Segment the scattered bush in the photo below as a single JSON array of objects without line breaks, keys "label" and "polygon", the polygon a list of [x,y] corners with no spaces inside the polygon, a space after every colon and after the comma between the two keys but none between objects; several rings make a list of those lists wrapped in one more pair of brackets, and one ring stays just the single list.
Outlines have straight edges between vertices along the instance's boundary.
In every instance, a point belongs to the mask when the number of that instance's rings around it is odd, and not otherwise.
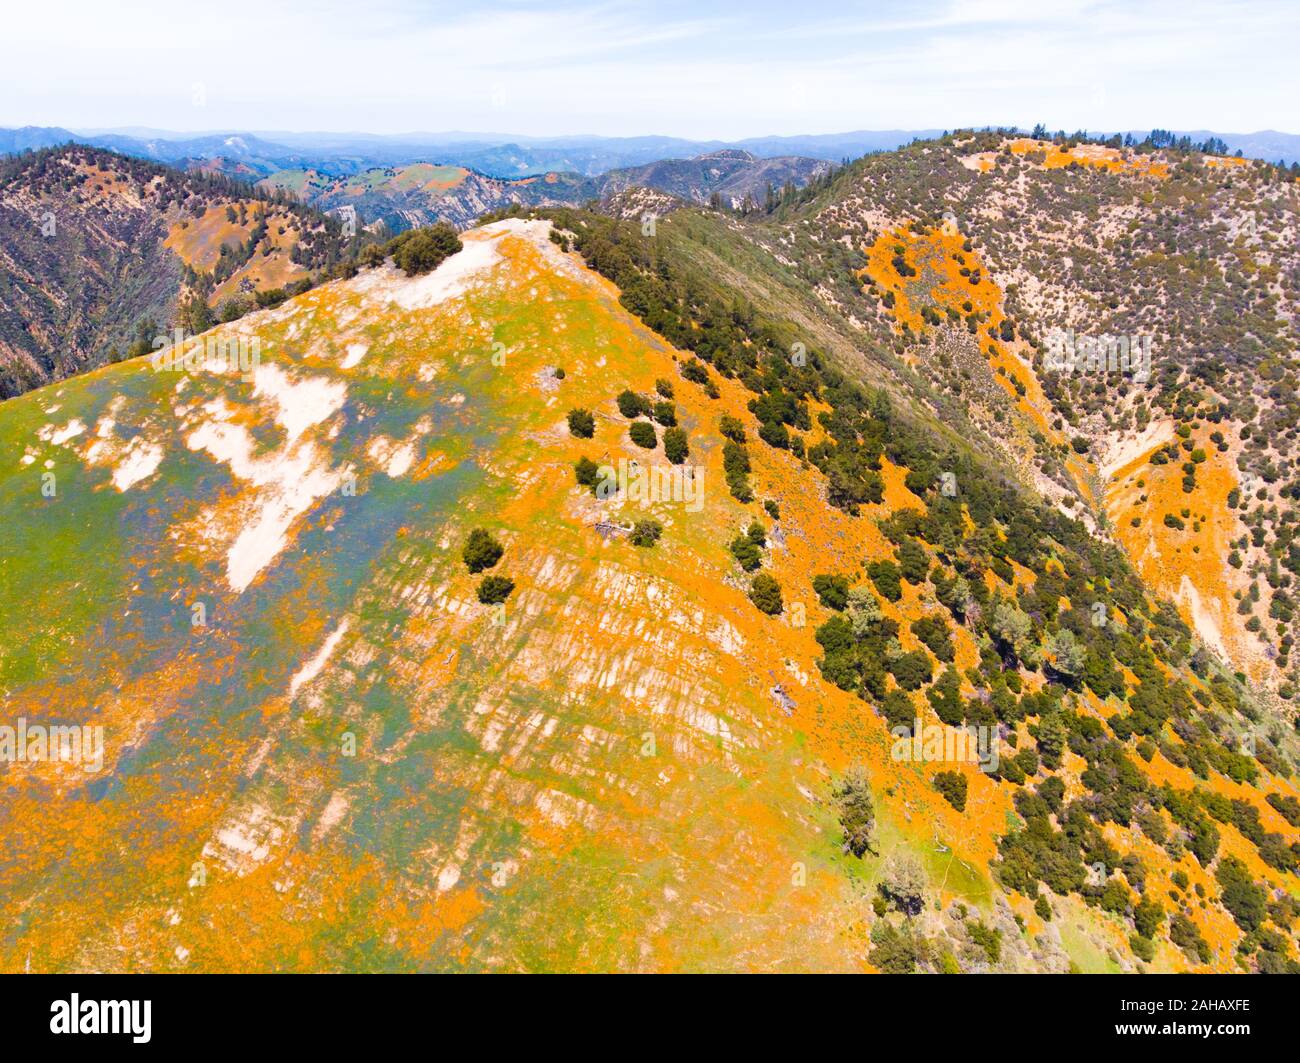
[{"label": "scattered bush", "polygon": [[670,427],[665,430],[663,437],[665,455],[672,464],[681,465],[689,455],[689,448],[687,434],[682,427]]},{"label": "scattered bush", "polygon": [[572,436],[580,438],[592,438],[594,434],[594,417],[591,411],[583,409],[572,409],[567,416],[568,426]]},{"label": "scattered bush", "polygon": [[650,422],[638,420],[633,422],[629,427],[629,436],[636,445],[645,449],[653,449],[657,446],[658,440],[654,427]]},{"label": "scattered bush", "polygon": [[872,851],[871,832],[874,826],[874,807],[867,778],[862,771],[854,771],[847,774],[832,793],[839,806],[839,821],[844,833],[844,850],[860,858],[868,851]]},{"label": "scattered bush", "polygon": [[463,559],[470,573],[477,573],[485,569],[493,567],[501,558],[504,548],[489,532],[481,528],[475,528],[470,534],[462,552]]},{"label": "scattered bush", "polygon": [[730,551],[745,571],[755,571],[761,566],[762,558],[760,547],[747,536],[741,535],[733,539],[729,546]]},{"label": "scattered bush", "polygon": [[882,597],[891,602],[896,602],[901,599],[902,595],[899,568],[890,560],[875,560],[868,565],[867,572]]},{"label": "scattered bush", "polygon": [[813,589],[822,605],[827,608],[838,611],[844,610],[848,602],[849,582],[845,577],[837,575],[823,575],[815,575],[812,582]]},{"label": "scattered bush", "polygon": [[645,519],[636,522],[629,537],[632,544],[639,547],[652,547],[662,535],[663,527],[661,523],[652,519]]},{"label": "scattered bush", "polygon": [[486,604],[500,604],[506,600],[515,587],[513,580],[499,575],[489,574],[483,578],[477,589],[477,597],[480,602]]},{"label": "scattered bush", "polygon": [[648,416],[651,411],[649,402],[642,396],[630,390],[624,390],[617,397],[616,401],[621,414],[630,420],[644,415]]},{"label": "scattered bush", "polygon": [[932,781],[935,788],[957,811],[962,812],[966,806],[968,787],[968,782],[964,774],[954,771],[944,771],[936,774]]},{"label": "scattered bush", "polygon": [[777,615],[781,613],[783,608],[782,595],[780,585],[773,577],[766,573],[760,572],[752,581],[749,596],[757,608],[762,612],[768,615]]}]

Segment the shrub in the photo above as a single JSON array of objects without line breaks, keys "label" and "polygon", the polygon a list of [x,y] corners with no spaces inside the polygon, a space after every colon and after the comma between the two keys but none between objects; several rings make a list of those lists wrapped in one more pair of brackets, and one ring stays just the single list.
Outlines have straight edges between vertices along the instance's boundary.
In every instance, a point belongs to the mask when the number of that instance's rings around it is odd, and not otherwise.
[{"label": "shrub", "polygon": [[390,241],[387,250],[392,255],[395,265],[409,275],[416,275],[430,272],[449,256],[460,251],[463,245],[455,229],[443,221],[431,226],[401,234]]},{"label": "shrub", "polygon": [[908,917],[919,915],[924,909],[927,878],[924,870],[917,858],[908,853],[895,852],[889,859],[877,889],[893,907]]},{"label": "shrub", "polygon": [[654,421],[665,427],[674,427],[677,423],[674,403],[665,401],[655,403],[651,410],[651,415]]},{"label": "shrub", "polygon": [[630,420],[650,413],[650,407],[648,401],[642,396],[630,390],[625,390],[617,396],[617,404],[622,415]]},{"label": "shrub", "polygon": [[903,690],[913,691],[919,689],[933,677],[933,667],[927,654],[922,651],[911,651],[900,655],[889,662],[889,669]]},{"label": "shrub", "polygon": [[1194,955],[1204,964],[1209,963],[1212,957],[1210,947],[1193,922],[1184,914],[1180,912],[1174,915],[1171,921],[1169,933],[1170,940],[1185,951]]},{"label": "shrub", "polygon": [[762,559],[760,548],[747,536],[741,535],[733,539],[729,546],[730,551],[745,571],[754,571],[760,567]]},{"label": "shrub", "polygon": [[710,379],[707,368],[697,358],[692,358],[681,365],[680,370],[682,376],[689,381],[701,385],[709,385]]},{"label": "shrub", "polygon": [[1154,938],[1164,920],[1164,910],[1160,903],[1149,897],[1144,897],[1134,910],[1134,921],[1138,934],[1145,938]]},{"label": "shrub", "polygon": [[671,427],[665,430],[663,438],[665,455],[672,464],[681,465],[689,455],[688,437],[684,429],[677,427]]},{"label": "shrub", "polygon": [[720,433],[726,438],[742,445],[746,440],[745,431],[741,420],[729,415],[722,415],[719,424]]},{"label": "shrub", "polygon": [[910,734],[914,729],[917,717],[915,705],[909,696],[901,690],[896,689],[889,692],[884,698],[881,704],[881,711],[885,718],[890,731],[905,727]]},{"label": "shrub", "polygon": [[953,771],[937,772],[932,781],[935,788],[958,812],[965,811],[968,786],[966,776],[959,772]]},{"label": "shrub", "polygon": [[981,948],[990,964],[996,964],[1000,959],[1002,934],[999,930],[987,927],[979,920],[969,920],[966,925],[968,935],[973,944]]},{"label": "shrub", "polygon": [[633,443],[645,449],[654,449],[658,442],[654,427],[650,422],[637,420],[629,426],[629,436]]},{"label": "shrub", "polygon": [[917,540],[908,538],[904,540],[898,548],[899,568],[902,577],[912,584],[919,584],[925,581],[929,567],[928,556],[924,548]]},{"label": "shrub", "polygon": [[476,573],[494,566],[500,559],[504,551],[504,547],[483,528],[475,528],[470,534],[462,552],[463,558],[470,573]]},{"label": "shrub", "polygon": [[832,793],[840,808],[839,822],[844,832],[844,850],[860,858],[868,851],[872,851],[871,834],[874,824],[874,807],[867,778],[861,771],[853,771],[846,775],[840,785]]},{"label": "shrub", "polygon": [[759,430],[759,437],[771,446],[780,449],[789,449],[791,445],[791,436],[785,425],[779,422],[761,422]]},{"label": "shrub", "polygon": [[1154,959],[1155,953],[1155,943],[1151,940],[1136,934],[1130,936],[1129,941],[1130,949],[1138,959],[1148,963]]},{"label": "shrub", "polygon": [[938,660],[945,662],[953,662],[955,655],[955,648],[951,638],[948,625],[938,617],[928,616],[911,623],[911,630],[918,640],[928,647]]},{"label": "shrub", "polygon": [[835,575],[817,575],[813,577],[812,586],[821,603],[824,607],[838,611],[844,610],[848,601],[849,582],[846,577]]},{"label": "shrub", "polygon": [[743,444],[728,440],[723,449],[724,472],[730,490],[734,498],[743,503],[747,503],[753,500],[753,493],[747,478],[751,468],[748,453]]},{"label": "shrub", "polygon": [[[955,668],[949,666],[934,685],[925,693],[939,719],[948,726],[959,726],[966,717],[966,709],[960,694],[960,677]],[[982,706],[982,702],[974,701],[972,706]]]},{"label": "shrub", "polygon": [[655,382],[655,387],[656,391],[662,398],[671,400],[674,396],[674,388],[672,382],[664,378],[657,378]]},{"label": "shrub", "polygon": [[1281,795],[1274,793],[1266,796],[1265,800],[1272,807],[1293,827],[1300,827],[1300,804],[1295,797],[1288,795]]},{"label": "shrub", "polygon": [[918,963],[928,958],[928,942],[918,937],[909,929],[900,930],[885,920],[876,923],[871,932],[872,948],[868,954],[868,961],[881,972],[887,974],[910,974],[915,972]]},{"label": "shrub", "polygon": [[594,417],[591,411],[583,409],[572,409],[567,416],[568,426],[572,436],[580,438],[592,438],[594,431]]},{"label": "shrub", "polygon": [[662,523],[652,519],[644,519],[636,522],[630,536],[630,540],[633,545],[640,547],[652,547],[661,536],[663,529]]},{"label": "shrub", "polygon": [[477,589],[477,596],[480,602],[487,604],[499,604],[505,601],[515,587],[513,580],[503,576],[490,574],[483,578]]},{"label": "shrub", "polygon": [[899,569],[892,561],[886,560],[872,561],[868,566],[867,572],[880,594],[887,600],[891,602],[898,602],[902,596]]},{"label": "shrub", "polygon": [[599,467],[594,461],[584,456],[575,463],[576,482],[580,485],[594,489],[597,483]]},{"label": "shrub", "polygon": [[1234,856],[1223,856],[1216,871],[1216,876],[1221,888],[1221,902],[1244,932],[1249,933],[1259,929],[1267,915],[1266,907],[1268,896],[1266,891],[1254,883],[1244,863]]},{"label": "shrub", "polygon": [[757,608],[762,612],[768,615],[777,615],[781,613],[783,608],[782,595],[780,585],[773,577],[766,573],[759,573],[752,581],[749,596]]}]

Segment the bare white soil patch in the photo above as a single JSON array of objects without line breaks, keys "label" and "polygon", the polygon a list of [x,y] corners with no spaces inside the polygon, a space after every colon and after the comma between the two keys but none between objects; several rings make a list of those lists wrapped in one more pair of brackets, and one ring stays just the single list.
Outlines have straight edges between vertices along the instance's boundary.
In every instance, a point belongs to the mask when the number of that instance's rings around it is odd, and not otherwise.
[{"label": "bare white soil patch", "polygon": [[1103,478],[1109,480],[1116,472],[1159,447],[1171,442],[1174,437],[1174,422],[1170,419],[1151,421],[1140,434],[1123,436],[1110,442],[1103,461],[1099,464],[1099,472]]}]

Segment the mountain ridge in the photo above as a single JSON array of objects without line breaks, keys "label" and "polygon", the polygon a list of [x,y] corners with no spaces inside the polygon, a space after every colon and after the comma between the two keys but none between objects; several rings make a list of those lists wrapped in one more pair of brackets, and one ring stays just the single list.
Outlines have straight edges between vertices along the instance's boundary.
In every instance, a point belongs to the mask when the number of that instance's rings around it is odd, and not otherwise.
[{"label": "mountain ridge", "polygon": [[[39,717],[63,654],[80,654],[69,716],[106,727],[106,778],[88,783],[61,765],[26,765],[3,797],[17,827],[0,892],[23,899],[29,918],[0,935],[0,965],[43,969],[696,970],[887,970],[1205,970],[1286,965],[1292,829],[1269,798],[1295,794],[1287,757],[1231,676],[1190,669],[1190,634],[1082,526],[996,476],[994,462],[902,400],[913,385],[898,365],[896,400],[845,377],[812,334],[777,320],[784,302],[747,309],[712,263],[746,251],[739,220],[691,207],[664,217],[649,240],[637,224],[555,207],[465,233],[463,249],[425,276],[405,277],[387,262],[217,329],[259,337],[261,360],[248,383],[229,371],[164,372],[140,358],[31,392],[0,407],[0,495],[6,503],[2,683],[28,717]],[[904,758],[890,731],[900,700],[927,727],[951,718],[953,681],[959,714],[1017,736],[1000,770]],[[593,492],[581,482],[581,459],[657,465],[666,419],[685,429],[703,504]],[[463,547],[476,526],[501,542],[490,572],[514,583],[501,606],[485,602]],[[1124,692],[1103,697],[1069,675],[1071,640],[1108,655]],[[850,849],[849,830],[855,768],[864,769],[875,807],[868,849]],[[1272,937],[1247,931],[1237,896],[1268,888]],[[619,391],[660,397],[675,409],[642,420]],[[831,568],[859,592],[848,612],[818,575]],[[1115,606],[1114,627],[1094,628],[1087,606],[1103,592]],[[130,557],[90,549],[110,525],[133,547]],[[783,286],[789,268],[772,258],[745,273]],[[657,520],[654,545],[636,545],[629,524]],[[1233,754],[1237,733],[1256,735],[1258,760]],[[148,868],[104,855],[126,848],[152,854]],[[574,428],[566,407],[592,411],[591,437]],[[780,590],[774,611],[746,558]],[[943,492],[942,469],[956,470],[958,502]],[[639,444],[632,422],[653,426],[654,449]],[[58,489],[33,506],[46,472]],[[38,542],[81,564],[55,564]]]}]

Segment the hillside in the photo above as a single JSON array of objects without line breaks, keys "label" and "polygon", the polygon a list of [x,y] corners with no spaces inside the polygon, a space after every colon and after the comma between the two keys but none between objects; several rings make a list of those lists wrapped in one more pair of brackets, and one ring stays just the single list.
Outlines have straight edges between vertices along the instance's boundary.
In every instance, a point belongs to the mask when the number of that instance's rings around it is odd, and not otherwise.
[{"label": "hillside", "polygon": [[[1212,652],[1290,701],[1300,674],[1292,656],[1293,578],[1300,573],[1300,548],[1294,544],[1297,486],[1293,429],[1300,415],[1295,393],[1296,315],[1300,289],[1300,192],[1293,173],[1257,163],[1191,152],[967,133],[864,160],[837,177],[835,189],[796,209],[756,238],[774,253],[790,258],[830,308],[875,342],[890,346],[928,385],[946,419],[967,414],[999,440],[1007,465],[1025,469],[1028,481],[1121,542],[1152,587],[1174,600]],[[1103,347],[1089,361],[1088,342],[1145,336],[1148,368],[1139,379]]]},{"label": "hillside", "polygon": [[[167,333],[186,316],[181,305],[194,294],[215,307],[232,302],[252,305],[255,294],[284,288],[335,262],[341,247],[337,226],[321,215],[294,202],[257,197],[250,187],[216,176],[188,174],[95,149],[73,145],[14,157],[0,168],[0,399],[122,357],[134,343],[148,347],[156,334]],[[193,315],[204,328],[210,314]]]},{"label": "hillside", "polygon": [[742,150],[728,149],[685,159],[661,160],[644,166],[612,171],[601,178],[599,184],[601,199],[633,187],[645,187],[669,194],[687,202],[702,204],[714,203],[736,209],[759,206],[788,186],[802,188],[813,179],[827,175],[833,169],[829,163],[811,158],[793,156],[761,158]]},{"label": "hillside", "polygon": [[767,202],[769,197],[806,186],[812,179],[825,177],[833,167],[812,158],[791,157],[762,159],[743,151],[725,150],[688,159],[669,159],[590,177],[571,172],[555,172],[510,179],[494,178],[461,166],[420,163],[372,169],[359,174],[334,177],[316,170],[287,170],[274,173],[259,183],[261,188],[292,193],[321,210],[355,209],[365,225],[382,221],[390,233],[443,221],[464,229],[482,216],[513,206],[583,205],[591,201],[608,201],[641,187],[690,203],[754,208]]},{"label": "hillside", "polygon": [[[1297,832],[1294,730],[1197,648],[1174,609],[1144,587],[1120,553],[1006,473],[1000,433],[945,419],[928,380],[864,330],[871,305],[852,274],[840,279],[864,309],[848,316],[761,242],[783,231],[696,209],[673,213],[647,238],[638,223],[559,209],[485,224],[432,273],[407,278],[387,262],[217,328],[204,339],[258,341],[253,373],[160,371],[138,358],[43,388],[0,405],[0,682],[14,716],[104,726],[103,772],[57,763],[9,764],[0,814],[12,824],[0,895],[19,916],[0,931],[3,970],[1075,970],[1295,969]],[[915,721],[993,729],[1003,753],[991,772],[890,737]],[[601,466],[634,478],[603,491]]]}]

